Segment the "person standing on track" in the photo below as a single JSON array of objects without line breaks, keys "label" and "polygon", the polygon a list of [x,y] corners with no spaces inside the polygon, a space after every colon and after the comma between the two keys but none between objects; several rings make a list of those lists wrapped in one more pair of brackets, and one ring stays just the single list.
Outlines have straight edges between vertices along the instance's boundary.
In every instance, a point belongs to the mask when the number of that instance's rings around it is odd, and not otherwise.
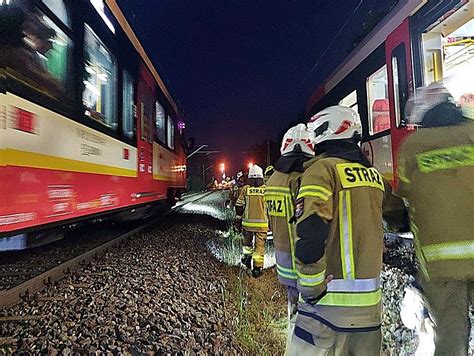
[{"label": "person standing on track", "polygon": [[290,222],[294,215],[294,209],[300,181],[304,170],[303,164],[314,156],[313,144],[310,139],[310,134],[305,124],[300,124],[288,130],[284,136],[280,150],[281,156],[276,163],[274,172],[268,180],[265,198],[269,222],[269,226],[273,233],[278,280],[287,287],[288,303],[288,334],[286,350],[288,350],[295,322],[299,294],[297,288],[297,273],[294,256],[296,232],[296,225]]},{"label": "person standing on track", "polygon": [[407,122],[420,126],[418,130],[410,135],[402,145],[399,152],[398,172],[400,181],[397,193],[404,198],[409,208],[411,221],[411,229],[415,238],[416,253],[420,268],[418,280],[428,301],[435,324],[436,339],[435,340],[435,355],[467,355],[469,338],[469,304],[474,303],[474,198],[474,123],[463,116],[462,112],[455,104],[452,96],[441,83],[434,83],[427,87],[419,89],[416,96],[407,103]]},{"label": "person standing on track", "polygon": [[295,216],[297,220],[297,238],[295,252],[298,277],[298,289],[303,300],[299,302],[296,323],[290,347],[290,355],[381,355],[381,298],[380,275],[382,267],[383,239],[382,208],[384,194],[392,191],[381,175],[369,162],[359,147],[362,130],[359,114],[352,109],[340,106],[333,106],[319,112],[309,120],[307,126],[311,134],[317,156],[306,163],[296,203]]},{"label": "person standing on track", "polygon": [[268,221],[264,201],[264,196],[266,188],[263,181],[263,169],[257,165],[253,165],[249,171],[247,184],[241,189],[239,197],[236,203],[236,215],[237,225],[242,225],[244,239],[242,245],[242,262],[247,268],[251,268],[253,277],[259,277],[262,273],[264,262],[265,245],[268,228]]}]

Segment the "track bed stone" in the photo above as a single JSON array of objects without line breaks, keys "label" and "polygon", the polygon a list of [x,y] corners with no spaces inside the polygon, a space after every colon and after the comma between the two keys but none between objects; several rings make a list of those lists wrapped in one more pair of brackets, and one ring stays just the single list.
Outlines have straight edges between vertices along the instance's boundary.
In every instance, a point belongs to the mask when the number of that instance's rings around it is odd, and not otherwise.
[{"label": "track bed stone", "polygon": [[[0,352],[83,354],[94,352],[115,354],[242,354],[233,334],[232,320],[236,316],[228,297],[225,266],[217,261],[206,248],[205,242],[215,234],[215,230],[203,224],[180,224],[175,221],[170,221],[150,232],[140,235],[107,253],[68,277],[55,286],[48,288],[31,301],[25,302],[0,313]],[[14,316],[18,320],[6,321],[7,316]]]}]

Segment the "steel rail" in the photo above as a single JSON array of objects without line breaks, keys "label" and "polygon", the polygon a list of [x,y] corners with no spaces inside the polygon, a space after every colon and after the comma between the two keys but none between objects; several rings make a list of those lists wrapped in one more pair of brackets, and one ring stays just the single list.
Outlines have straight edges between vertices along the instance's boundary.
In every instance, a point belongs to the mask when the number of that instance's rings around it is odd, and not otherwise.
[{"label": "steel rail", "polygon": [[151,227],[157,223],[164,220],[169,214],[177,212],[188,204],[196,202],[213,194],[214,190],[194,200],[185,203],[175,208],[168,211],[152,221],[142,226],[136,228],[98,246],[63,263],[25,281],[14,287],[0,292],[0,310],[14,306],[22,301],[32,299],[35,294],[53,284],[53,282],[60,280],[73,271],[76,270],[90,260],[103,254],[109,249],[125,241],[134,235]]}]

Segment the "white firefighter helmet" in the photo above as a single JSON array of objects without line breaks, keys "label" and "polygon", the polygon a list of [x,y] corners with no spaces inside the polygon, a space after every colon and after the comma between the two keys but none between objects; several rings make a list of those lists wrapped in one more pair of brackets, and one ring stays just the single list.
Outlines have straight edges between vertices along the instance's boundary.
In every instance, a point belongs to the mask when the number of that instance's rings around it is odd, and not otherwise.
[{"label": "white firefighter helmet", "polygon": [[249,173],[248,178],[262,178],[263,180],[263,169],[257,165],[255,164],[249,169]]},{"label": "white firefighter helmet", "polygon": [[314,145],[316,145],[329,140],[340,140],[353,138],[357,134],[362,135],[362,127],[359,114],[354,110],[350,108],[342,106],[331,106],[317,113],[308,121],[307,126],[308,130],[312,133],[312,140]]},{"label": "white firefighter helmet", "polygon": [[303,153],[310,156],[314,156],[314,149],[313,144],[311,138],[312,135],[310,131],[308,131],[306,125],[301,123],[293,127],[288,130],[283,137],[282,144],[280,149],[281,155],[292,153],[298,145]]},{"label": "white firefighter helmet", "polygon": [[417,88],[414,95],[408,100],[405,109],[405,115],[406,119],[409,124],[417,125],[421,123],[426,113],[432,108],[442,103],[447,102],[455,103],[454,99],[453,97],[445,86],[443,82],[439,81],[424,87]]}]

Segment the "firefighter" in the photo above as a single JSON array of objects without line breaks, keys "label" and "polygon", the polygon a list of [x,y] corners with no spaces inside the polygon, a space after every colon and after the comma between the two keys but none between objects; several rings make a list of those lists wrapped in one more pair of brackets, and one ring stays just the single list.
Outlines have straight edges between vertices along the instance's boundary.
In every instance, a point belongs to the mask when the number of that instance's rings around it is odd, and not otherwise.
[{"label": "firefighter", "polygon": [[435,324],[436,337],[435,341],[436,355],[467,355],[469,336],[469,305],[474,299],[474,200],[472,195],[474,190],[474,122],[465,118],[450,94],[441,83],[434,83],[427,87],[419,89],[415,98],[410,99],[407,105],[407,120],[412,124],[419,125],[419,129],[408,137],[400,148],[398,168],[399,179],[398,194],[406,200],[410,213],[411,229],[415,238],[416,253],[420,267],[418,280],[428,301]]},{"label": "firefighter", "polygon": [[[264,196],[266,187],[263,181],[263,169],[257,165],[250,167],[247,184],[242,189],[236,204],[236,215],[237,225],[241,220],[241,225],[243,230],[242,257],[241,261],[246,267],[252,270],[252,274],[255,278],[261,276],[264,263],[264,259],[265,245],[268,228],[268,221],[264,201]],[[255,237],[255,245],[253,241]]]},{"label": "firefighter", "polygon": [[234,208],[236,203],[236,202],[240,194],[240,191],[245,184],[245,177],[243,172],[239,171],[236,175],[236,179],[231,192],[231,204]]},{"label": "firefighter", "polygon": [[278,280],[287,287],[288,303],[288,336],[286,349],[288,349],[295,324],[298,299],[297,282],[297,274],[294,257],[296,230],[295,224],[290,222],[294,214],[294,209],[299,183],[304,170],[303,164],[314,156],[313,146],[305,124],[299,124],[285,133],[280,151],[281,155],[275,166],[275,171],[268,180],[265,195],[265,199],[270,228],[273,233]]},{"label": "firefighter", "polygon": [[296,324],[290,348],[290,355],[381,355],[381,299],[380,278],[383,248],[382,205],[385,191],[389,190],[381,174],[370,164],[358,145],[362,131],[361,123],[358,113],[348,107],[332,106],[318,113],[309,120],[307,127],[311,133],[317,156],[305,164],[305,172],[302,178],[295,210],[298,236],[295,247],[296,265],[298,276],[297,286],[302,298],[299,303]]}]

